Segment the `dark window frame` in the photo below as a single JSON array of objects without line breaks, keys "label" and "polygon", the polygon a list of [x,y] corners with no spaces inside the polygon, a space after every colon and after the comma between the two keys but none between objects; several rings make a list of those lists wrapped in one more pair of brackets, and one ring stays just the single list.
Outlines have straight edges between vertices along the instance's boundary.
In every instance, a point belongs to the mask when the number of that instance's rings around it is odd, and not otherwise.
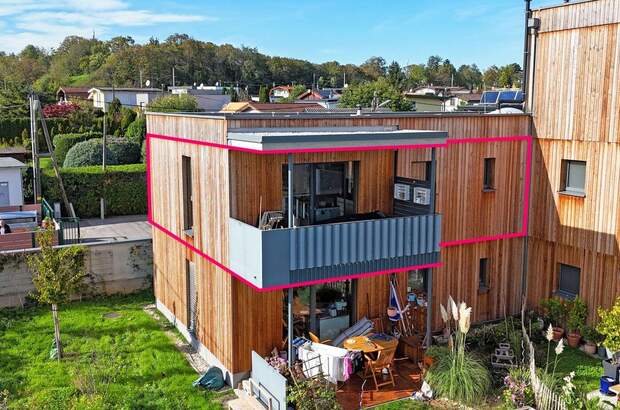
[{"label": "dark window frame", "polygon": [[483,163],[483,190],[488,191],[493,191],[496,189],[495,180],[495,163],[496,157],[485,157]]},{"label": "dark window frame", "polygon": [[410,178],[417,182],[430,182],[431,175],[432,171],[432,161],[428,161],[422,160],[424,161],[411,161],[410,165],[413,169],[414,164],[424,164],[425,169],[424,171],[425,175],[425,179]]},{"label": "dark window frame", "polygon": [[[562,159],[561,168],[561,180],[560,193],[570,195],[576,196],[585,197],[586,182],[587,174],[587,161],[568,159]],[[579,166],[583,166],[583,186],[579,187],[568,185],[572,182],[571,175],[571,170],[575,169]]]},{"label": "dark window frame", "polygon": [[[562,263],[558,263],[557,269],[558,269],[557,285],[557,289],[555,292],[556,295],[563,298],[573,300],[578,296],[579,296],[581,284],[581,269],[580,267]],[[571,285],[570,280],[574,281],[574,278],[565,278],[564,275],[572,274],[577,274],[577,284],[576,288],[571,288],[565,286]]]},{"label": "dark window frame", "polygon": [[187,156],[182,156],[182,189],[183,211],[183,230],[189,234],[193,234],[194,223],[193,212],[193,186],[191,157]]},{"label": "dark window frame", "polygon": [[489,261],[489,258],[479,258],[478,277],[478,290],[481,292],[487,292],[490,288]]}]

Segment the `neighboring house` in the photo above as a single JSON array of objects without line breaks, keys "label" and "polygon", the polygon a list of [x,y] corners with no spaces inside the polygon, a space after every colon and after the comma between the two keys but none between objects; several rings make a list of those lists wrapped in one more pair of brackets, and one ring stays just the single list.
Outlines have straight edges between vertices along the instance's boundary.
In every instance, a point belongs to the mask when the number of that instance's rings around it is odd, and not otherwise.
[{"label": "neighboring house", "polygon": [[231,96],[226,94],[226,88],[221,86],[206,86],[202,85],[196,86],[182,86],[168,87],[168,90],[173,94],[187,94],[195,97],[199,108],[203,111],[219,111],[226,105],[231,102]]},{"label": "neighboring house", "polygon": [[18,206],[23,205],[22,172],[22,169],[28,168],[25,164],[11,157],[0,157],[0,206]]},{"label": "neighboring house", "polygon": [[447,97],[451,95],[458,94],[464,94],[472,92],[468,88],[459,86],[440,86],[427,85],[423,86],[420,86],[413,89],[409,90],[409,93],[417,95],[433,95],[443,97]]},{"label": "neighboring house", "polygon": [[[619,46],[615,37],[601,45],[601,35],[620,30],[620,12],[600,13],[601,6],[618,11],[619,0],[573,2],[532,11],[529,62],[532,75],[525,80],[527,114],[441,113],[294,113],[148,114],[150,218],[153,225],[154,287],[157,306],[210,363],[224,369],[230,384],[249,374],[253,350],[263,356],[282,349],[284,337],[294,328],[297,337],[314,330],[322,339],[363,318],[386,320],[386,309],[390,304],[390,276],[398,279],[396,290],[402,300],[413,289],[425,298],[431,326],[417,323],[420,333],[443,330],[440,307],[451,295],[473,307],[472,323],[501,319],[521,312],[523,301],[527,310],[539,310],[541,299],[556,296],[567,299],[581,298],[587,303],[590,323],[596,320],[597,307],[609,308],[620,293],[620,138],[617,104],[600,104],[610,98],[609,90],[620,89],[620,77],[614,64],[591,64],[608,60]],[[320,304],[315,294],[332,293],[327,306]],[[423,140],[441,148],[409,148]],[[286,320],[292,308],[294,316],[290,327]],[[282,290],[291,285],[300,287],[296,291]],[[420,268],[420,258],[427,258],[428,264]],[[574,53],[576,37],[582,49]],[[440,144],[447,131],[449,144]],[[331,280],[325,293],[323,280]]]},{"label": "neighboring house", "polygon": [[92,87],[61,87],[56,91],[57,102],[67,102],[73,100],[78,100],[87,101],[89,97],[89,92]]},{"label": "neighboring house", "polygon": [[285,86],[276,86],[270,89],[269,94],[269,101],[272,103],[276,102],[281,99],[283,98],[287,98],[290,96],[290,92],[293,90],[293,86],[287,85],[283,85]]},{"label": "neighboring house", "polygon": [[524,96],[522,91],[518,89],[498,89],[494,90],[487,90],[482,93],[479,100],[471,102],[465,105],[460,106],[458,110],[472,112],[483,112],[487,113],[501,109],[511,108],[523,110],[524,102]]},{"label": "neighboring house", "polygon": [[455,94],[448,98],[445,102],[445,111],[455,111],[464,106],[474,104],[480,103],[482,93],[468,92],[470,93],[461,93]]},{"label": "neighboring house", "polygon": [[277,112],[305,112],[309,110],[324,110],[325,108],[321,105],[315,102],[283,103],[258,103],[251,101],[246,102],[233,102],[228,104],[222,108],[221,112],[254,113]]},{"label": "neighboring house", "polygon": [[337,107],[341,94],[334,89],[316,89],[312,90],[308,90],[297,97],[296,102],[313,102],[317,103],[321,105],[327,109],[333,109]]},{"label": "neighboring house", "polygon": [[126,88],[104,87],[94,87],[89,90],[88,99],[92,100],[94,108],[99,108],[103,110],[108,105],[116,98],[120,101],[121,105],[131,108],[145,108],[151,102],[163,95],[163,91],[156,88]]},{"label": "neighboring house", "polygon": [[419,112],[441,112],[445,111],[445,107],[444,103],[448,97],[444,97],[433,94],[417,94],[413,92],[409,91],[404,93],[404,95],[413,105],[412,110]]}]

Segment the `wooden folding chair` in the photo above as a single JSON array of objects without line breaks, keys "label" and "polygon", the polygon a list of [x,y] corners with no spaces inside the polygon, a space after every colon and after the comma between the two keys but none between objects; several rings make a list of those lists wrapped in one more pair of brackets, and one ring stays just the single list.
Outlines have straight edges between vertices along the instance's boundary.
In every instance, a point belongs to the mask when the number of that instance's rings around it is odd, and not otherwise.
[{"label": "wooden folding chair", "polygon": [[[380,350],[376,359],[373,358],[367,354],[364,355],[366,360],[366,366],[364,372],[364,379],[369,378],[368,373],[370,373],[374,381],[377,392],[380,386],[390,385],[395,386],[392,370],[392,366],[396,349],[393,348],[389,349]],[[377,380],[377,372],[381,376],[384,368],[388,370],[390,380],[380,383]]]},{"label": "wooden folding chair", "polygon": [[327,344],[331,344],[332,340],[330,339],[328,339],[321,341],[320,340],[314,333],[310,332],[308,332],[309,337],[312,342],[314,343]]}]

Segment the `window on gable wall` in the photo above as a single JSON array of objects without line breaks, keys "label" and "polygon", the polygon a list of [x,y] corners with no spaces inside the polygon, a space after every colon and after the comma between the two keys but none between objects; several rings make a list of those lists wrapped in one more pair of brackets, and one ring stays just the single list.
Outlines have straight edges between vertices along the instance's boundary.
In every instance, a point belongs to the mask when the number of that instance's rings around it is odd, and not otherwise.
[{"label": "window on gable wall", "polygon": [[488,290],[490,286],[489,281],[488,262],[488,258],[481,258],[479,261],[479,290],[484,291]]},{"label": "window on gable wall", "polygon": [[563,264],[559,264],[558,271],[558,287],[556,294],[561,297],[568,299],[575,299],[579,295],[580,287],[580,268],[574,266]]},{"label": "window on gable wall", "polygon": [[484,161],[483,187],[484,190],[495,190],[495,158],[485,158]]},{"label": "window on gable wall", "polygon": [[189,234],[193,234],[193,207],[192,184],[192,175],[191,158],[187,156],[182,156],[182,189],[183,211],[183,230]]},{"label": "window on gable wall", "polygon": [[586,161],[566,160],[562,160],[562,177],[560,190],[564,193],[580,196],[585,196],[586,165]]}]

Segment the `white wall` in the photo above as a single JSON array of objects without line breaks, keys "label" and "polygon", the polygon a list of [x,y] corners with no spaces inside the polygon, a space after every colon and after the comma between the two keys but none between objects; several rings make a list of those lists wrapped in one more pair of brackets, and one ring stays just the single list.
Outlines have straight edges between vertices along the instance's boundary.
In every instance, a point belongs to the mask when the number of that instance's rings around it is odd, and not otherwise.
[{"label": "white wall", "polygon": [[23,196],[22,185],[21,168],[0,168],[0,182],[9,182],[9,196],[10,206],[14,206],[23,205]]}]

